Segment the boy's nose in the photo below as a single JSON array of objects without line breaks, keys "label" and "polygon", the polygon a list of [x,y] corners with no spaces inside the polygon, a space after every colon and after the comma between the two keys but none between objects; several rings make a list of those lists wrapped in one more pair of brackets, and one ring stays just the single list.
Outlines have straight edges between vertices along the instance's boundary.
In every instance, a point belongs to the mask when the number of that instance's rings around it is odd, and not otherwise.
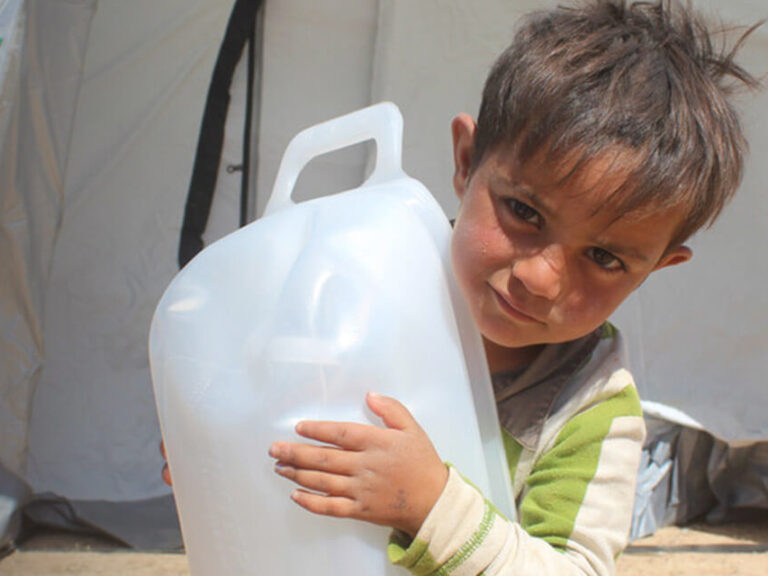
[{"label": "boy's nose", "polygon": [[551,246],[537,252],[518,259],[512,264],[512,275],[520,281],[531,294],[553,301],[562,293],[563,289],[565,265],[562,248]]}]

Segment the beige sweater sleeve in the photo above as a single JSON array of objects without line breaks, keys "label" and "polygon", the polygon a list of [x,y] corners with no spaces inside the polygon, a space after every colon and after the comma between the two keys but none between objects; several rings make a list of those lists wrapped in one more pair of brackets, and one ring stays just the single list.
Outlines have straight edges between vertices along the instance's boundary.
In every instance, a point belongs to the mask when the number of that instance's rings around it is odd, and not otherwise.
[{"label": "beige sweater sleeve", "polygon": [[[541,457],[527,480],[527,490],[519,506],[520,523],[505,519],[486,498],[452,467],[443,492],[414,539],[410,541],[405,534],[393,532],[389,548],[390,560],[417,575],[556,576],[579,575],[607,576],[615,574],[615,559],[626,546],[632,513],[636,475],[644,433],[642,415],[625,413],[606,418],[607,402],[598,410],[582,414],[568,424],[553,447]],[[595,423],[598,418],[603,429]]]}]

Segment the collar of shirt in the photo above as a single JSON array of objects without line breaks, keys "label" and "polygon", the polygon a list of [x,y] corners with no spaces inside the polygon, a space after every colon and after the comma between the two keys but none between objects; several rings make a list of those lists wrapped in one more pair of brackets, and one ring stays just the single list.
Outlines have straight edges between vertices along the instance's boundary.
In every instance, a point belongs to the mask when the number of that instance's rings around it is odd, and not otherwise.
[{"label": "collar of shirt", "polygon": [[530,365],[522,370],[498,373],[491,376],[501,427],[526,449],[533,450],[537,446],[545,421],[550,415],[560,395],[566,387],[573,375],[580,370],[589,359],[601,338],[605,324],[582,338],[567,342],[547,345]]}]

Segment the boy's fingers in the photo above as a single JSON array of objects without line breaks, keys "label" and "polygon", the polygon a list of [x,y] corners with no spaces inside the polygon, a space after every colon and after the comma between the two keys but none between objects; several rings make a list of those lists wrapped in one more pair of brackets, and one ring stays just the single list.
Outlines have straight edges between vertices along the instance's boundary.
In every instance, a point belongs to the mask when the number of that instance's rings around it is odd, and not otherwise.
[{"label": "boy's fingers", "polygon": [[276,473],[283,477],[293,481],[304,488],[317,492],[329,495],[347,497],[351,496],[351,482],[350,477],[309,470],[304,470],[298,469],[278,463],[275,467]]},{"label": "boy's fingers", "polygon": [[[162,468],[161,475],[163,482],[172,487],[172,480],[167,462],[166,462]],[[162,456],[164,460],[167,460],[166,452],[163,440],[161,440],[159,445],[159,449]]]},{"label": "boy's fingers", "polygon": [[301,436],[329,444],[335,445],[345,449],[357,451],[363,449],[370,444],[372,432],[377,428],[368,425],[344,422],[314,421],[302,421],[297,424],[296,430]]},{"label": "boy's fingers", "polygon": [[278,460],[281,464],[306,470],[313,470],[349,476],[357,469],[353,460],[357,454],[353,452],[347,452],[341,449],[335,448],[285,442],[274,442],[269,450],[269,455]]},{"label": "boy's fingers", "polygon": [[395,399],[375,393],[369,392],[366,397],[367,404],[374,413],[379,416],[387,427],[399,430],[404,430],[417,424],[410,412],[404,405]]},{"label": "boy's fingers", "polygon": [[297,489],[291,494],[291,498],[298,504],[312,513],[343,518],[350,517],[354,517],[358,507],[355,501],[345,497],[327,496],[306,491],[301,489]]},{"label": "boy's fingers", "polygon": [[162,470],[161,475],[163,480],[167,485],[172,486],[172,479],[171,477],[169,468],[167,464],[165,464]]}]

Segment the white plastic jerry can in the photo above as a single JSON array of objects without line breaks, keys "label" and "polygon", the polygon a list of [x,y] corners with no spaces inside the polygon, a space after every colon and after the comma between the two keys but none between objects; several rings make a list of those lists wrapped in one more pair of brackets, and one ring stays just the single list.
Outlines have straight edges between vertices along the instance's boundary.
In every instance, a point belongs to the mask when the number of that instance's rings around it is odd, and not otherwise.
[{"label": "white plastic jerry can", "polygon": [[[310,128],[297,135],[287,147],[264,217],[202,250],[173,280],[157,306],[150,333],[151,375],[191,572],[195,576],[270,574],[336,576],[340,574],[395,575],[403,571],[390,565],[385,554],[389,529],[353,520],[311,515],[290,500],[294,484],[276,475],[267,449],[274,440],[298,440],[293,427],[302,418],[381,424],[364,406],[367,390],[393,396],[406,405],[431,438],[442,459],[452,463],[510,517],[514,512],[493,395],[481,341],[453,278],[449,259],[450,225],[427,188],[401,171],[402,118],[396,106],[385,102]],[[289,198],[300,171],[315,156],[372,138],[377,142],[376,166],[370,178],[358,189],[297,204]]]}]

